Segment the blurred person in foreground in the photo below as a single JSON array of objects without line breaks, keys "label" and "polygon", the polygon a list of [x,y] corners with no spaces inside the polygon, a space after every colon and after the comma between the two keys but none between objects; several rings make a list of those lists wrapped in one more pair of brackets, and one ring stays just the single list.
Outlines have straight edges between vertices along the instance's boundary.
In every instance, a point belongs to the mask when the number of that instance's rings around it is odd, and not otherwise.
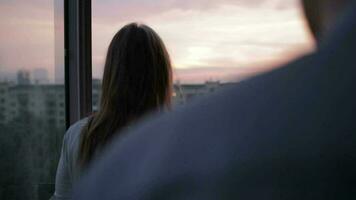
[{"label": "blurred person in foreground", "polygon": [[352,0],[304,0],[303,5],[310,27],[318,42],[318,49],[314,52],[275,70],[242,82],[231,88],[213,96],[201,100],[178,111],[159,116],[141,125],[111,146],[104,156],[90,171],[76,189],[74,199],[92,200],[123,199],[135,200],[140,199],[151,200],[166,199],[303,199],[311,200],[320,199],[356,199],[356,3]]},{"label": "blurred person in foreground", "polygon": [[91,164],[95,163],[95,159],[111,141],[115,137],[121,134],[125,128],[126,129],[152,111],[169,109],[171,99],[172,77],[172,72],[170,60],[168,53],[164,44],[156,32],[146,25],[131,23],[119,30],[112,40],[108,49],[103,78],[102,93],[99,111],[91,116],[80,121],[71,126],[64,137],[62,151],[57,171],[56,179],[55,192],[52,199],[62,200],[71,198],[72,186],[86,170]]}]

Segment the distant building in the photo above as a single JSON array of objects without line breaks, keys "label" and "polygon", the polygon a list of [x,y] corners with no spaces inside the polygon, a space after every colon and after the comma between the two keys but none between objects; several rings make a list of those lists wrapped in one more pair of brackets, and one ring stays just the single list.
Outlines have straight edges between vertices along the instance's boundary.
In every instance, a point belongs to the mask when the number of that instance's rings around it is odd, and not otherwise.
[{"label": "distant building", "polygon": [[56,127],[65,127],[65,94],[63,85],[42,85],[20,84],[15,85],[10,83],[0,83],[0,114],[0,123],[8,123],[14,120],[22,114],[28,112],[32,116],[42,120],[49,125]]},{"label": "distant building", "polygon": [[[65,92],[64,85],[60,84],[55,85],[43,84],[30,84],[28,73],[23,72],[18,74],[19,84],[8,83],[10,82],[2,83],[0,81],[0,123],[8,123],[15,119],[23,113],[28,112],[32,116],[45,121],[48,124],[54,127],[65,127]],[[184,105],[193,99],[210,94],[218,90],[232,84],[230,83],[224,83],[208,81],[208,82],[201,84],[181,84],[178,82],[174,84],[173,101],[173,106],[179,106]],[[93,80],[92,89],[92,106],[94,112],[98,111],[100,106],[101,88],[101,80]]]},{"label": "distant building", "polygon": [[31,83],[30,72],[26,70],[21,70],[17,72],[17,84],[20,85],[30,85]]},{"label": "distant building", "polygon": [[2,123],[6,122],[7,118],[7,110],[8,92],[8,88],[9,88],[7,83],[1,83],[0,81],[0,123]]},{"label": "distant building", "polygon": [[[184,105],[188,102],[195,98],[204,96],[208,95],[217,91],[217,90],[230,85],[234,83],[222,83],[219,81],[207,81],[207,82],[200,84],[181,84],[180,82],[176,82],[173,87],[172,102],[174,107],[175,106],[180,106]],[[92,108],[94,112],[98,111],[98,110],[100,106],[101,88],[101,81],[98,79],[94,79],[92,85],[92,103],[93,107]]]},{"label": "distant building", "polygon": [[208,81],[202,84],[180,84],[180,82],[178,82],[174,84],[173,103],[176,107],[177,106],[183,105],[195,98],[205,96],[215,92],[223,87],[225,87],[232,84],[233,83],[222,83],[219,81]]},{"label": "distant building", "polygon": [[[173,105],[174,106],[178,106],[185,105],[185,104],[193,99],[213,93],[219,89],[223,87],[225,87],[232,84],[233,83],[222,83],[218,81],[207,81],[207,82],[200,84],[180,84],[180,82],[176,82],[173,87],[172,101]],[[94,79],[92,83],[92,108],[94,112],[98,111],[98,110],[100,106],[101,88],[101,81],[98,79]]]}]

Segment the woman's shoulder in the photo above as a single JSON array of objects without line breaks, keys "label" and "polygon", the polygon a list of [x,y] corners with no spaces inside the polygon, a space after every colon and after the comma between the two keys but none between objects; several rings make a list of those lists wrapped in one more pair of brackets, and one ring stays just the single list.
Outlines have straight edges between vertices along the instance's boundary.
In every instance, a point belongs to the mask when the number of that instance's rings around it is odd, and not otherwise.
[{"label": "woman's shoulder", "polygon": [[73,144],[77,143],[78,140],[79,142],[80,137],[83,127],[87,124],[88,120],[88,118],[85,118],[78,121],[72,125],[71,125],[67,131],[64,136],[64,141],[67,145],[68,146],[73,146]]}]

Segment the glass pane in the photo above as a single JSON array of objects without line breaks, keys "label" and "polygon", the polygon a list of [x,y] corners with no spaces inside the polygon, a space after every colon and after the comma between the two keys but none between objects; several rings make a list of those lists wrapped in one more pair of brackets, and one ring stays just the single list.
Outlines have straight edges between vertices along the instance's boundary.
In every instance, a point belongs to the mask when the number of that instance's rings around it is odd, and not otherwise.
[{"label": "glass pane", "polygon": [[49,199],[53,191],[53,184],[63,136],[65,129],[65,104],[64,77],[63,18],[63,1],[33,0],[0,1],[0,137],[0,155],[1,159],[0,170],[0,199]]},{"label": "glass pane", "polygon": [[[95,88],[100,84],[99,80],[102,76],[106,51],[110,41],[115,33],[124,25],[130,22],[142,22],[154,28],[162,38],[169,50],[173,62],[175,87],[174,98],[176,104],[183,104],[197,96],[208,94],[232,82],[237,82],[253,75],[270,69],[278,62],[283,62],[313,47],[309,34],[306,30],[299,4],[299,0],[276,0],[272,1],[230,0],[221,1],[217,0],[182,0],[176,1],[154,0],[132,0],[128,1],[104,0],[93,0],[93,76]],[[97,108],[98,101],[94,101],[94,108]],[[94,96],[98,93],[94,88]]]}]

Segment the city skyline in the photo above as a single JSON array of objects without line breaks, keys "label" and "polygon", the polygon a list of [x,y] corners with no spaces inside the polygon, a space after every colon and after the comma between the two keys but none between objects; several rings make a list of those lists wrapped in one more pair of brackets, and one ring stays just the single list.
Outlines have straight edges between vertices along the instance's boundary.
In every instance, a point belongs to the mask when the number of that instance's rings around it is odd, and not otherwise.
[{"label": "city skyline", "polygon": [[[126,23],[136,21],[145,23],[153,27],[163,39],[171,55],[176,79],[189,82],[199,80],[217,79],[230,80],[270,69],[274,62],[287,60],[298,55],[306,49],[311,49],[312,43],[304,24],[304,20],[299,10],[298,0],[260,0],[246,1],[242,0],[206,1],[199,0],[183,1],[165,1],[161,0],[149,1],[142,0],[118,1],[107,0],[103,1],[93,0],[93,78],[101,78],[106,49],[114,33]],[[54,80],[55,66],[60,69],[64,67],[62,59],[55,58],[60,50],[56,49],[54,41],[58,41],[55,37],[55,15],[53,2],[41,0],[34,0],[30,2],[23,0],[15,0],[2,3],[0,7],[0,23],[1,27],[0,32],[0,74],[5,74],[6,79],[20,69],[32,70],[36,68],[44,68],[48,70],[50,80]],[[4,75],[0,78],[4,79]]]}]

